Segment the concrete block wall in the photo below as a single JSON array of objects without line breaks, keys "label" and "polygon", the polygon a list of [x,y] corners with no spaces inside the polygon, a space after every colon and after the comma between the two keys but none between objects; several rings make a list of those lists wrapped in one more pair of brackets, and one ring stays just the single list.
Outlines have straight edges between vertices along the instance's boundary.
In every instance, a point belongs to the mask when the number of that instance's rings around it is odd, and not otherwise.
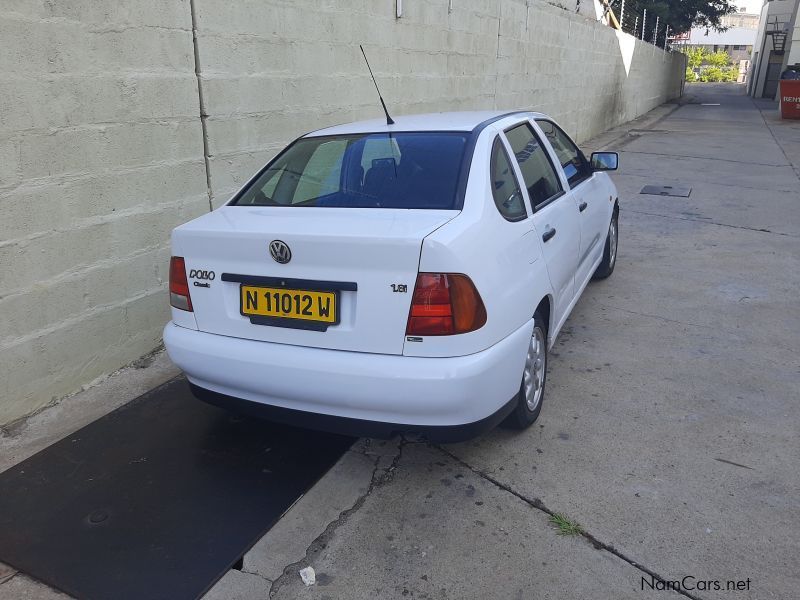
[{"label": "concrete block wall", "polygon": [[168,234],[173,226],[209,210],[195,73],[189,1],[135,0],[57,2],[24,0],[4,0],[0,21],[0,345],[0,424],[19,417],[152,350],[160,341],[160,329],[169,317],[164,290],[168,266]]},{"label": "concrete block wall", "polygon": [[671,55],[651,45],[616,32],[596,20],[594,2],[573,0],[561,3],[569,10],[536,0],[404,0],[402,18],[396,19],[394,0],[241,0],[232,4],[209,0],[195,0],[200,47],[201,81],[206,102],[210,176],[214,207],[219,206],[280,148],[304,132],[336,123],[381,116],[381,109],[358,46],[363,44],[392,114],[483,108],[532,108],[554,115],[579,141],[639,115],[679,94],[683,68],[683,55]]},{"label": "concrete block wall", "polygon": [[[221,203],[287,142],[308,130],[382,114],[357,44],[363,43],[391,111],[396,114],[479,108],[532,108],[553,114],[580,141],[634,117],[679,94],[683,60],[596,23],[591,2],[566,0],[567,10],[536,0],[405,0],[403,17],[395,18],[395,0],[189,0],[76,0],[72,2],[6,0],[0,19],[0,323],[0,424],[22,416],[153,349],[159,342],[162,324],[168,319],[166,290],[169,230],[181,223]],[[205,102],[202,124],[198,84]],[[193,44],[193,12],[197,43]]]}]

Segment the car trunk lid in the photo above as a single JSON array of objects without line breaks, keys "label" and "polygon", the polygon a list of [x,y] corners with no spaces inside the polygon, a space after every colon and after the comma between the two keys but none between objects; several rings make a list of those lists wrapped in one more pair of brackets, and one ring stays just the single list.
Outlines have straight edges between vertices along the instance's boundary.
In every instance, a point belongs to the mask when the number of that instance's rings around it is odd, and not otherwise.
[{"label": "car trunk lid", "polygon": [[[456,216],[458,210],[426,210],[351,208],[226,206],[175,229],[173,233],[173,254],[184,257],[198,330],[227,336],[328,349],[391,354],[402,354],[408,314],[424,238]],[[305,308],[313,304],[310,317],[288,322],[279,317],[260,318],[241,314],[259,308],[252,303],[259,302],[262,310],[269,294],[271,302],[288,301]],[[291,259],[283,265],[271,256],[270,245],[274,241],[283,242],[291,253]],[[332,301],[338,302],[338,323],[317,311]],[[249,286],[242,300],[241,286]],[[257,288],[270,287],[269,293]],[[320,316],[328,322],[316,321]]]}]

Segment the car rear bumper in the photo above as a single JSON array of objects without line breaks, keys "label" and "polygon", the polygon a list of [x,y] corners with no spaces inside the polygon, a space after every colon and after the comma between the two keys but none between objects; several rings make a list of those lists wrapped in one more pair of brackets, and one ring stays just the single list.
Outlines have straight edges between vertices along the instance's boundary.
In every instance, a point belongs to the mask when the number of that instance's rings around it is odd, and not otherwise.
[{"label": "car rear bumper", "polygon": [[[312,348],[233,338],[191,330],[169,323],[164,330],[164,342],[171,359],[184,371],[198,396],[212,403],[262,414],[271,419],[319,429],[347,431],[354,434],[385,437],[399,431],[419,431],[431,437],[446,438],[471,437],[493,426],[514,408],[510,401],[519,389],[526,351],[533,325],[530,321],[497,344],[481,352],[467,356],[447,358],[429,358],[361,353]],[[453,429],[453,435],[434,435],[437,428]]]},{"label": "car rear bumper", "polygon": [[397,423],[390,423],[322,414],[290,409],[268,404],[264,404],[218,393],[198,386],[190,382],[189,385],[196,398],[228,410],[276,422],[304,428],[355,436],[388,439],[397,434],[411,433],[421,435],[434,442],[443,443],[459,442],[471,439],[495,427],[513,410],[516,403],[516,396],[509,401],[494,413],[481,420],[460,425],[440,426],[431,426]]}]

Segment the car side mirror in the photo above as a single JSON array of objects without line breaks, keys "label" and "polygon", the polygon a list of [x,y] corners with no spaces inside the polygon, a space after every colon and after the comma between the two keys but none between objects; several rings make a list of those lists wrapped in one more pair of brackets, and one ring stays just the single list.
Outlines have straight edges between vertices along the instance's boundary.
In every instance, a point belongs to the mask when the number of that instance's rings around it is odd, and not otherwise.
[{"label": "car side mirror", "polygon": [[619,158],[617,152],[596,152],[591,154],[591,167],[593,171],[600,171],[617,170]]}]

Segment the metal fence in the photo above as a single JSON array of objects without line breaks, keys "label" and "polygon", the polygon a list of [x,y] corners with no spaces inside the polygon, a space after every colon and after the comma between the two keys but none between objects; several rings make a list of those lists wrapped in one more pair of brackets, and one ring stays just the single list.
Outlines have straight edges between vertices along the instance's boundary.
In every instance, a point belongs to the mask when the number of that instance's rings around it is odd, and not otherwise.
[{"label": "metal fence", "polygon": [[638,8],[635,4],[631,3],[626,7],[626,0],[611,0],[608,5],[615,16],[617,21],[620,25],[621,30],[637,38],[670,51],[672,42],[670,38],[675,34],[670,30],[668,25],[661,21],[657,15]]}]

